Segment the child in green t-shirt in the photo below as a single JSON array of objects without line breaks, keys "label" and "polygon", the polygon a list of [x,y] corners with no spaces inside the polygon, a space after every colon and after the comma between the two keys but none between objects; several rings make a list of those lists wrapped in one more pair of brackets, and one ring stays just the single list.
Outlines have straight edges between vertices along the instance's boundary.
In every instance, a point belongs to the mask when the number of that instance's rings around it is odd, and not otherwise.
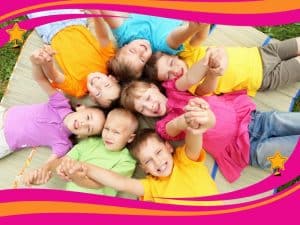
[{"label": "child in green t-shirt", "polygon": [[[129,153],[128,149],[126,147],[127,143],[132,142],[135,136],[135,133],[138,127],[138,121],[132,113],[122,108],[118,108],[109,112],[107,116],[102,133],[102,138],[98,137],[88,138],[82,141],[71,149],[69,153],[63,158],[69,158],[83,162],[85,162],[105,168],[125,176],[131,177],[134,171],[136,163]],[[117,196],[117,191],[109,187],[105,187],[101,184],[94,181],[85,176],[81,176],[80,172],[67,179],[69,181],[66,186],[67,190],[84,192],[97,194],[101,194],[113,196]],[[25,185],[34,185],[45,184],[51,178],[52,172],[55,168],[57,173],[63,177],[63,174],[59,165],[62,160],[58,160],[53,163],[47,168],[34,170],[24,176],[23,181]]]}]

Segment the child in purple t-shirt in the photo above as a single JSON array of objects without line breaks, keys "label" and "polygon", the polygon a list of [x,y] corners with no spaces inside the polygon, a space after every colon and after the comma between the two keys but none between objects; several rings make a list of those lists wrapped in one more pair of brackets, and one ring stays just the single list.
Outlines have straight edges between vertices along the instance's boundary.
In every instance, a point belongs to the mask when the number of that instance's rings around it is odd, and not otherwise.
[{"label": "child in purple t-shirt", "polygon": [[73,145],[69,138],[73,134],[81,138],[101,133],[105,119],[103,112],[99,109],[93,108],[86,108],[83,106],[76,108],[76,111],[72,111],[71,107],[67,98],[61,93],[52,87],[42,70],[41,66],[47,62],[45,55],[42,50],[38,50],[30,57],[33,67],[33,75],[36,80],[44,91],[48,94],[49,98],[48,103],[14,106],[7,109],[0,105],[0,158],[20,149],[27,147],[31,147],[46,146],[52,148],[52,154],[44,167],[45,169],[49,162],[66,154]]}]

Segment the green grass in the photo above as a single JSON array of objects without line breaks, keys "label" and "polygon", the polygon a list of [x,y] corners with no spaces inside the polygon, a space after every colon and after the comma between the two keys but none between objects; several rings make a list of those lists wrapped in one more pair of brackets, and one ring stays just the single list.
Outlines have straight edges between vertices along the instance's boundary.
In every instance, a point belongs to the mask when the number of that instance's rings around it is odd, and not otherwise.
[{"label": "green grass", "polygon": [[269,35],[270,36],[279,40],[283,40],[295,37],[299,37],[300,35],[300,23],[297,23],[293,24],[279,26],[269,27],[257,27],[257,29]]},{"label": "green grass", "polygon": [[[13,48],[11,43],[9,43],[0,48],[0,101],[2,98],[4,93],[11,74],[14,67],[20,51],[22,45],[21,44],[19,45],[21,46]],[[0,24],[0,29],[7,26],[7,25],[12,24],[16,22],[18,22],[26,18],[27,17],[20,17],[13,20]],[[24,41],[26,39],[30,32],[29,31],[27,31],[24,37]]]}]

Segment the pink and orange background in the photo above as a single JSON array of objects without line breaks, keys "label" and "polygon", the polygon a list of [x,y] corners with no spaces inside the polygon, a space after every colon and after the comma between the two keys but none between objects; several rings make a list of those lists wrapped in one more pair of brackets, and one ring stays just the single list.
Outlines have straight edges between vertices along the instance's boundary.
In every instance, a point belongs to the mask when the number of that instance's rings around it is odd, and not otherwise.
[{"label": "pink and orange background", "polygon": [[[61,191],[32,189],[4,190],[0,191],[0,224],[30,223],[35,224],[71,223],[82,224],[121,224],[152,223],[156,225],[163,224],[180,224],[184,223],[193,224],[243,224],[252,223],[262,224],[297,224],[300,207],[300,184],[298,183],[283,191],[261,199],[243,203],[218,206],[203,207],[199,206],[182,206],[166,205],[116,198]],[[0,14],[0,23],[4,22],[31,12],[53,9],[72,8],[98,8],[141,13],[152,15],[198,21],[217,24],[240,25],[274,25],[300,22],[300,0],[294,0],[210,0],[200,1],[192,0],[188,1],[172,0],[93,0],[63,0],[59,1],[39,0],[9,0],[1,3]],[[253,196],[274,189],[300,175],[300,141],[294,152],[285,165],[285,169],[279,178],[272,175],[258,183],[238,191],[203,198],[191,199],[189,201],[206,200],[225,200]],[[31,29],[36,26],[61,19],[79,17],[75,15],[64,15],[23,21],[18,25],[25,29]],[[0,47],[9,41],[9,36],[6,31],[11,25],[0,29]]]}]

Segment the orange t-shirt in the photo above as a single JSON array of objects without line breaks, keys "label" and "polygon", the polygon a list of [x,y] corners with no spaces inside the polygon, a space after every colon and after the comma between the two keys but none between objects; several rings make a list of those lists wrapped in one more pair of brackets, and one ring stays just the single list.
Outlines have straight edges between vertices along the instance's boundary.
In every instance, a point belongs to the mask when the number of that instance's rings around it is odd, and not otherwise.
[{"label": "orange t-shirt", "polygon": [[110,58],[114,56],[115,52],[113,41],[106,46],[103,47],[85,26],[79,25],[74,26],[70,26],[57,33],[53,38],[51,44],[52,48],[56,51],[55,59],[64,74],[65,78],[63,83],[52,82],[52,86],[61,90],[65,93],[75,97],[81,97],[87,94],[87,76],[93,72],[101,72],[107,74],[107,63]]}]

